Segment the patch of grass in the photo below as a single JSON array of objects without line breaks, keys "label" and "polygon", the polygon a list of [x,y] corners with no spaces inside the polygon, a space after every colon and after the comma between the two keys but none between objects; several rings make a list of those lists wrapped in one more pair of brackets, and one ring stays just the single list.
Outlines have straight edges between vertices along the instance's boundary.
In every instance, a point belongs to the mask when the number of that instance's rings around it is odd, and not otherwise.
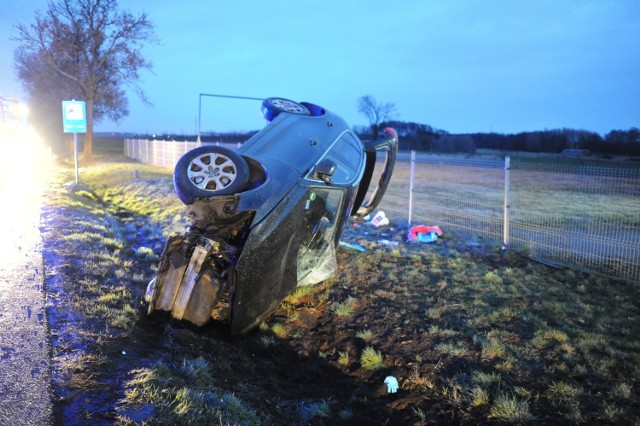
[{"label": "patch of grass", "polygon": [[504,352],[504,348],[501,343],[494,339],[490,339],[487,341],[482,343],[482,358],[488,360],[498,358],[502,356]]},{"label": "patch of grass", "polygon": [[527,402],[505,394],[499,394],[490,407],[489,417],[499,422],[503,422],[514,425],[522,425],[534,419],[529,410],[529,403]]},{"label": "patch of grass", "polygon": [[490,271],[486,273],[484,278],[486,283],[496,286],[502,285],[503,281],[500,275],[494,271]]},{"label": "patch of grass", "polygon": [[339,354],[338,361],[337,361],[340,366],[347,366],[350,364],[350,360],[349,353],[346,351],[340,351]]},{"label": "patch of grass", "polygon": [[617,407],[615,404],[604,401],[601,413],[601,418],[605,421],[609,423],[615,423],[619,422],[621,417],[623,416],[624,412],[621,407]]},{"label": "patch of grass", "polygon": [[[209,364],[201,358],[189,360],[184,360],[180,366],[176,367],[161,363],[149,368],[135,370],[133,379],[127,383],[126,399],[122,402],[127,405],[152,404],[155,408],[155,414],[144,422],[164,424],[204,424],[221,423],[256,425],[261,423],[260,417],[255,410],[231,393],[220,390],[216,381],[211,373]],[[126,417],[120,419],[126,422]]]},{"label": "patch of grass", "polygon": [[419,407],[415,408],[412,408],[412,410],[417,417],[423,423],[425,423],[427,418],[427,416],[425,412]]},{"label": "patch of grass", "polygon": [[465,347],[461,343],[449,342],[444,342],[436,345],[434,349],[436,353],[443,355],[447,355],[453,357],[457,357],[465,352]]},{"label": "patch of grass", "polygon": [[134,308],[127,304],[122,309],[118,310],[112,310],[113,314],[109,316],[111,326],[119,329],[126,330],[132,327],[134,323],[138,316],[137,312]]},{"label": "patch of grass", "polygon": [[260,338],[260,342],[264,347],[268,347],[273,346],[276,342],[276,340],[271,336],[261,336]]},{"label": "patch of grass", "polygon": [[298,286],[293,293],[286,297],[286,301],[294,305],[298,304],[305,298],[312,294],[314,289],[313,286]]},{"label": "patch of grass", "polygon": [[373,333],[370,329],[366,329],[356,333],[356,337],[366,342],[370,342],[374,337]]},{"label": "patch of grass", "polygon": [[569,405],[562,409],[561,409],[560,413],[564,419],[566,419],[569,423],[574,424],[580,424],[584,423],[584,417],[579,407],[575,405]]},{"label": "patch of grass", "polygon": [[343,317],[350,316],[353,312],[353,308],[354,300],[353,298],[349,298],[343,302],[333,304],[333,309],[338,317]]},{"label": "patch of grass", "polygon": [[472,389],[471,394],[471,406],[476,407],[487,406],[490,401],[490,396],[488,392],[484,389],[477,387]]},{"label": "patch of grass", "polygon": [[283,324],[279,323],[274,323],[271,327],[271,332],[272,330],[273,334],[282,339],[286,337],[288,333],[287,329]]},{"label": "patch of grass", "polygon": [[550,386],[548,392],[548,396],[550,400],[555,401],[559,401],[563,402],[570,401],[575,401],[580,394],[581,394],[581,390],[574,386],[568,383],[564,382],[553,382]]},{"label": "patch of grass", "polygon": [[416,388],[426,392],[427,391],[432,390],[435,386],[434,382],[430,378],[426,376],[422,376],[417,366],[414,366],[413,370],[407,379],[407,387],[411,389]]},{"label": "patch of grass", "polygon": [[613,386],[611,392],[611,396],[617,399],[627,400],[632,397],[632,385],[625,383],[618,383]]},{"label": "patch of grass", "polygon": [[489,389],[497,387],[500,385],[501,379],[500,375],[494,372],[488,373],[477,371],[473,373],[472,382],[476,385],[484,389]]},{"label": "patch of grass", "polygon": [[563,343],[567,341],[568,337],[566,333],[556,329],[548,330],[540,332],[536,336],[536,337],[546,341],[553,341]]},{"label": "patch of grass", "polygon": [[136,255],[142,258],[150,258],[155,260],[159,258],[155,254],[151,248],[142,246],[143,247],[138,247],[135,251]]},{"label": "patch of grass", "polygon": [[447,311],[445,307],[433,307],[426,310],[426,317],[433,320],[437,320],[441,319],[443,314]]},{"label": "patch of grass", "polygon": [[364,369],[373,371],[381,369],[383,366],[383,357],[381,353],[370,346],[367,346],[362,352],[360,357],[360,361],[361,365]]}]

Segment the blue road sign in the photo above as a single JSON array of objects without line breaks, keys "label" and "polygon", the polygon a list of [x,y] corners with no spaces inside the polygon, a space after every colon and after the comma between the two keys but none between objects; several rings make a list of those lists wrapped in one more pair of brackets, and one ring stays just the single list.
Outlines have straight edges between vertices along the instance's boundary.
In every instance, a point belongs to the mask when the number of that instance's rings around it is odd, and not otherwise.
[{"label": "blue road sign", "polygon": [[72,100],[73,101],[62,101],[63,125],[63,129],[65,133],[86,133],[87,126],[86,125],[86,111],[85,102]]}]

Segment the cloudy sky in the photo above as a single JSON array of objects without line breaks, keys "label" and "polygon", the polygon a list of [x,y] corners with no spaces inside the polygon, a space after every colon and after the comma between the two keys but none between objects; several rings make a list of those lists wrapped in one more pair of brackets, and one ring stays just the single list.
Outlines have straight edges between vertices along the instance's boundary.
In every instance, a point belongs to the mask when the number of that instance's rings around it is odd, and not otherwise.
[{"label": "cloudy sky", "polygon": [[[481,1],[411,0],[394,2],[371,0],[329,0],[322,2],[283,0],[279,2],[202,0],[181,1],[120,0],[120,7],[136,14],[146,10],[155,26],[159,43],[144,50],[154,65],[153,73],[144,73],[140,84],[154,105],[145,107],[131,91],[129,116],[118,123],[101,122],[96,130],[159,133],[193,133],[197,130],[199,93],[260,97],[278,96],[317,103],[343,116],[352,125],[366,125],[366,120],[357,110],[357,98],[371,94],[377,101],[395,103],[397,119],[428,124],[453,133],[493,131],[503,133],[561,128],[587,129],[604,134],[613,129],[640,127],[640,0],[485,0]],[[31,23],[36,10],[45,10],[47,0],[3,1],[0,23],[0,95],[26,98],[12,68],[16,22]],[[258,129],[264,124],[258,114],[259,102],[204,97],[202,103],[202,129],[221,131]]]}]

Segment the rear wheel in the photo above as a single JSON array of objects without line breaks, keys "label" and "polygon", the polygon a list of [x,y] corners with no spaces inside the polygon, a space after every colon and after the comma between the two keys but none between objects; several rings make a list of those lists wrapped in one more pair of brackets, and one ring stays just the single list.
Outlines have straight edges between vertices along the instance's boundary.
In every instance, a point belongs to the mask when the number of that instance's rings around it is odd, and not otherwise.
[{"label": "rear wheel", "polygon": [[249,174],[249,168],[245,159],[234,151],[218,146],[202,146],[188,152],[181,157],[174,170],[174,185],[179,198],[186,204],[192,204],[198,199],[204,199],[222,195],[230,195],[241,191],[248,182]]},{"label": "rear wheel", "polygon": [[270,122],[283,112],[300,115],[310,115],[309,109],[303,104],[283,98],[268,98],[263,101],[261,109],[261,114],[266,120]]}]

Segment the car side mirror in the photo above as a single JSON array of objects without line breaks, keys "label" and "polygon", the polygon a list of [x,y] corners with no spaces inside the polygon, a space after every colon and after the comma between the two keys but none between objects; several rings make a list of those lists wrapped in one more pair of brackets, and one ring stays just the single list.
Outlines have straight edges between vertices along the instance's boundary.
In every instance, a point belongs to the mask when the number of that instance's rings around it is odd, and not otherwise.
[{"label": "car side mirror", "polygon": [[334,173],[336,168],[336,164],[331,160],[325,158],[317,164],[314,170],[314,177],[315,177],[323,181],[327,184],[331,184],[333,181],[332,177]]}]

